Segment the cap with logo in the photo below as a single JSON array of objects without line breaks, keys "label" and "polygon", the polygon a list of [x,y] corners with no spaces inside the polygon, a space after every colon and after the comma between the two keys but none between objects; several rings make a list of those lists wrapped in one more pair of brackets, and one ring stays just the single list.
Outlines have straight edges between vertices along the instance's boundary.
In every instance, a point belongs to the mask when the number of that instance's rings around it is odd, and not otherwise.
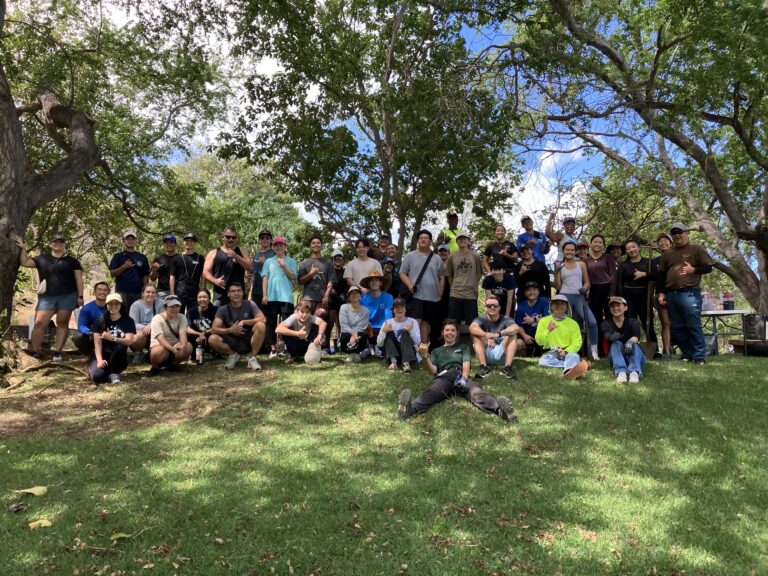
[{"label": "cap with logo", "polygon": [[163,242],[169,241],[175,243],[177,242],[177,240],[175,236],[171,234],[166,234],[163,238]]},{"label": "cap with logo", "polygon": [[190,240],[197,241],[197,238],[195,234],[191,232],[187,232],[183,237],[184,240]]},{"label": "cap with logo", "polygon": [[670,232],[674,231],[675,230],[683,230],[681,231],[686,232],[688,231],[688,227],[684,224],[680,222],[676,222],[672,224],[670,228]]}]

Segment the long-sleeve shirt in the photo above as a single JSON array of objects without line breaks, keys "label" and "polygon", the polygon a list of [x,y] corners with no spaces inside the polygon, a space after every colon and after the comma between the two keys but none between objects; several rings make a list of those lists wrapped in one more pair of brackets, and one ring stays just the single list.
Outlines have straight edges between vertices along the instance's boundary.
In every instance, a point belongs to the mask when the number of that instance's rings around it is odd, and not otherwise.
[{"label": "long-sleeve shirt", "polygon": [[91,328],[96,319],[103,316],[106,310],[106,306],[102,307],[98,306],[95,300],[94,300],[81,307],[78,318],[78,331],[87,336],[92,334]]},{"label": "long-sleeve shirt", "polygon": [[345,304],[341,306],[339,313],[339,319],[342,331],[345,333],[365,333],[369,324],[369,310],[364,306],[360,306],[357,311],[353,310],[350,304]]},{"label": "long-sleeve shirt", "polygon": [[[571,318],[567,317],[560,320],[556,319],[551,315],[540,318],[537,329],[535,339],[538,344],[546,350],[550,349],[555,346],[569,352],[578,352],[582,345],[582,338],[580,329],[578,323]],[[558,327],[551,331],[548,330],[548,324],[553,321]]]},{"label": "long-sleeve shirt", "polygon": [[[413,318],[407,317],[401,322],[398,322],[393,318],[386,321],[392,328],[396,338],[400,342],[400,337],[407,326],[411,324],[410,336],[414,343],[418,345],[421,341],[421,337],[419,327],[419,322]],[[377,345],[383,348],[386,337],[386,334],[383,330],[379,332],[377,339]]]}]

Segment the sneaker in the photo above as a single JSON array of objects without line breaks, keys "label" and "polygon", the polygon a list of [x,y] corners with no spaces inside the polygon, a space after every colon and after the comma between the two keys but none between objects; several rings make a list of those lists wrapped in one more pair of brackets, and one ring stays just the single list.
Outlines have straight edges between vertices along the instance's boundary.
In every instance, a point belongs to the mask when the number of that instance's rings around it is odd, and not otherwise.
[{"label": "sneaker", "polygon": [[256,357],[252,356],[248,359],[248,360],[247,364],[249,369],[259,371],[257,370],[261,370],[261,366]]},{"label": "sneaker", "polygon": [[40,352],[30,351],[28,355],[37,360],[41,360],[42,358],[42,356]]},{"label": "sneaker", "polygon": [[412,415],[412,393],[410,389],[406,388],[407,389],[402,390],[399,397],[397,413],[398,418],[402,419],[406,419]]},{"label": "sneaker", "polygon": [[585,374],[589,369],[589,363],[585,360],[581,360],[578,364],[566,372],[564,375],[567,380],[575,380],[579,378]]},{"label": "sneaker", "polygon": [[52,356],[52,362],[62,362],[63,360],[62,354],[58,352],[54,352]]},{"label": "sneaker", "polygon": [[121,382],[121,378],[118,374],[112,373],[110,373],[108,377],[111,384],[117,384]]},{"label": "sneaker", "polygon": [[638,372],[632,371],[629,375],[629,383],[637,384],[640,381]]},{"label": "sneaker", "polygon": [[501,371],[502,375],[509,379],[516,379],[516,373],[514,369],[511,365],[509,365],[504,367]]},{"label": "sneaker", "polygon": [[377,347],[376,346],[374,354],[376,358],[384,359],[384,351],[381,349]]},{"label": "sneaker", "polygon": [[388,367],[388,370],[392,372],[397,371],[398,368],[397,364],[398,363],[394,361],[390,363]]},{"label": "sneaker", "polygon": [[240,358],[240,354],[234,353],[229,355],[225,364],[225,369],[234,369],[236,365]]},{"label": "sneaker", "polygon": [[504,396],[500,396],[496,399],[499,405],[498,412],[499,416],[504,420],[508,422],[518,422],[518,418],[516,414],[513,406],[511,402],[508,397]]},{"label": "sneaker", "polygon": [[297,359],[296,358],[292,356],[288,356],[284,362],[285,365],[289,365],[297,363]]},{"label": "sneaker", "polygon": [[617,375],[616,379],[616,383],[626,383],[627,381],[627,373],[625,372],[621,372]]},{"label": "sneaker", "polygon": [[481,365],[478,369],[475,375],[475,379],[482,379],[486,377],[492,373],[492,370],[486,365]]},{"label": "sneaker", "polygon": [[703,359],[697,359],[693,360],[693,362],[694,365],[703,365],[705,364],[705,360]]},{"label": "sneaker", "polygon": [[407,374],[410,374],[412,370],[410,365],[408,362],[404,362],[402,366],[403,372]]},{"label": "sneaker", "polygon": [[151,377],[157,376],[161,374],[161,368],[159,367],[150,367],[150,369],[146,372],[146,376]]},{"label": "sneaker", "polygon": [[135,364],[139,364],[143,363],[145,359],[144,356],[143,352],[137,352],[133,354],[132,363]]},{"label": "sneaker", "polygon": [[345,358],[345,362],[348,363],[356,363],[361,361],[361,357],[360,355],[355,353],[350,353],[352,354],[348,354]]},{"label": "sneaker", "polygon": [[355,355],[358,356],[361,360],[367,358],[371,356],[371,350],[367,348],[366,347],[359,355]]},{"label": "sneaker", "polygon": [[269,358],[270,360],[276,358],[278,355],[276,351],[274,349],[270,351]]}]

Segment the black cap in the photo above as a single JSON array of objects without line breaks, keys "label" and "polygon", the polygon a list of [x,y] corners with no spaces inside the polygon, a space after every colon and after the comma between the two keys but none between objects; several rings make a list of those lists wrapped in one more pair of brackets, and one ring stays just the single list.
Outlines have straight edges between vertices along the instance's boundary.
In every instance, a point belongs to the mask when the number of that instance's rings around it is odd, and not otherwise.
[{"label": "black cap", "polygon": [[401,306],[407,306],[407,302],[405,299],[401,298],[398,298],[394,299],[392,307]]},{"label": "black cap", "polygon": [[524,290],[525,290],[529,288],[535,288],[540,290],[540,287],[538,283],[534,281],[527,281],[524,286]]},{"label": "black cap", "polygon": [[50,241],[52,242],[57,241],[65,241],[65,236],[64,238],[63,234],[57,232],[53,234]]},{"label": "black cap", "polygon": [[190,240],[197,241],[197,238],[195,234],[191,232],[187,232],[183,237],[184,240]]}]

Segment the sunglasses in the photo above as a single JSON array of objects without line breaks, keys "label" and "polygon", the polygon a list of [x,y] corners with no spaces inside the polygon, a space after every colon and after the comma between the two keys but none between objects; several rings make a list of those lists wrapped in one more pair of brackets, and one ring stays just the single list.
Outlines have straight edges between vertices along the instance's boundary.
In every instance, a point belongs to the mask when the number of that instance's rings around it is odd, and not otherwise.
[{"label": "sunglasses", "polygon": [[237,236],[228,235],[224,235],[224,238],[230,240],[232,240],[237,239]]},{"label": "sunglasses", "polygon": [[674,236],[677,235],[681,235],[685,233],[685,231],[681,230],[674,230],[669,233]]},{"label": "sunglasses", "polygon": [[343,259],[343,256],[335,256],[332,258],[337,259]]},{"label": "sunglasses", "polygon": [[491,309],[495,309],[500,307],[499,305],[495,304],[490,304],[486,305],[486,308]]},{"label": "sunglasses", "polygon": [[267,235],[262,235],[258,237],[260,238],[258,239],[270,239],[270,241],[272,237]]}]

